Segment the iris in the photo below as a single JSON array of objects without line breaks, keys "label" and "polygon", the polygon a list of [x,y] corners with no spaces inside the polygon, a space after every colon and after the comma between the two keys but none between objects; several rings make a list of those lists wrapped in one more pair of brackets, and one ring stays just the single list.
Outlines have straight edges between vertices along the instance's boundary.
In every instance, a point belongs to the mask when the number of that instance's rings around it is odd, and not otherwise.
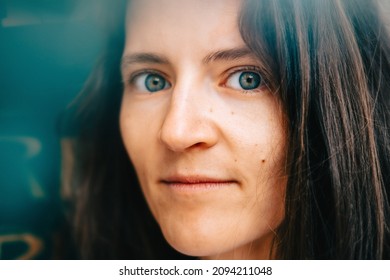
[{"label": "iris", "polygon": [[157,74],[148,74],[146,78],[145,79],[145,86],[148,91],[153,92],[159,91],[164,89],[166,85],[166,80],[161,76]]},{"label": "iris", "polygon": [[254,72],[242,72],[240,76],[239,77],[239,83],[242,88],[246,90],[251,90],[255,89],[260,85],[261,81],[261,76],[258,74]]}]

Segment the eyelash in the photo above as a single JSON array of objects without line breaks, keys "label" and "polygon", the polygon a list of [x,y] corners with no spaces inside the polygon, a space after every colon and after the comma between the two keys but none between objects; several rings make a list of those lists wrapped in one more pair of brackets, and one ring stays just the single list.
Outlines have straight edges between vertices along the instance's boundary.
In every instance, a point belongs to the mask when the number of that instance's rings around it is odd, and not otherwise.
[{"label": "eyelash", "polygon": [[131,74],[129,80],[128,78],[128,82],[130,85],[134,85],[135,83],[135,79],[140,77],[141,75],[148,74],[155,74],[160,76],[167,80],[165,75],[159,71],[150,69],[144,69],[146,70],[141,70],[133,73]]}]

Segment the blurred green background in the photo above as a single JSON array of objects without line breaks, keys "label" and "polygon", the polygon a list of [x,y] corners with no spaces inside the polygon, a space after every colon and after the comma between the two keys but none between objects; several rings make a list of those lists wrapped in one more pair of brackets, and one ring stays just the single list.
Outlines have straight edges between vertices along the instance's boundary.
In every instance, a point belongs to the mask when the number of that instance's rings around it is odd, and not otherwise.
[{"label": "blurred green background", "polygon": [[1,22],[0,35],[0,259],[43,259],[76,258],[69,235],[69,230],[64,213],[60,195],[60,148],[58,124],[60,114],[81,89],[101,48],[103,35],[99,24],[99,13],[104,7],[102,0],[0,0],[0,18]]}]

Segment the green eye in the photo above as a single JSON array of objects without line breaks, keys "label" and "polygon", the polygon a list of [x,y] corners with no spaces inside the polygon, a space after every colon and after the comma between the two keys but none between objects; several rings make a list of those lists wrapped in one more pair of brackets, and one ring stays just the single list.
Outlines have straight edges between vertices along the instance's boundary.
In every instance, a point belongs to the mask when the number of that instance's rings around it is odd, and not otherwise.
[{"label": "green eye", "polygon": [[142,73],[138,75],[132,80],[132,82],[138,91],[144,91],[153,93],[154,92],[160,91],[166,89],[170,87],[170,85],[163,76],[160,75],[156,73]]},{"label": "green eye", "polygon": [[260,74],[252,71],[239,71],[237,72],[232,74],[228,79],[226,83],[226,86],[238,90],[253,90],[258,88],[262,83],[262,78]]}]

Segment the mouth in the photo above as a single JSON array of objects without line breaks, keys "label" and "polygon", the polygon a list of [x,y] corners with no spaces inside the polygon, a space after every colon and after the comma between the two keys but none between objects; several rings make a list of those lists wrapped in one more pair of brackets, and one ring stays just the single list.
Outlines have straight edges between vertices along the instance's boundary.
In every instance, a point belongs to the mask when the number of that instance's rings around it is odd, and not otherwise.
[{"label": "mouth", "polygon": [[238,181],[230,179],[223,179],[204,176],[198,175],[192,175],[190,176],[174,176],[165,178],[161,180],[160,179],[160,183],[174,190],[181,191],[204,191],[223,188],[227,187],[238,186]]}]

